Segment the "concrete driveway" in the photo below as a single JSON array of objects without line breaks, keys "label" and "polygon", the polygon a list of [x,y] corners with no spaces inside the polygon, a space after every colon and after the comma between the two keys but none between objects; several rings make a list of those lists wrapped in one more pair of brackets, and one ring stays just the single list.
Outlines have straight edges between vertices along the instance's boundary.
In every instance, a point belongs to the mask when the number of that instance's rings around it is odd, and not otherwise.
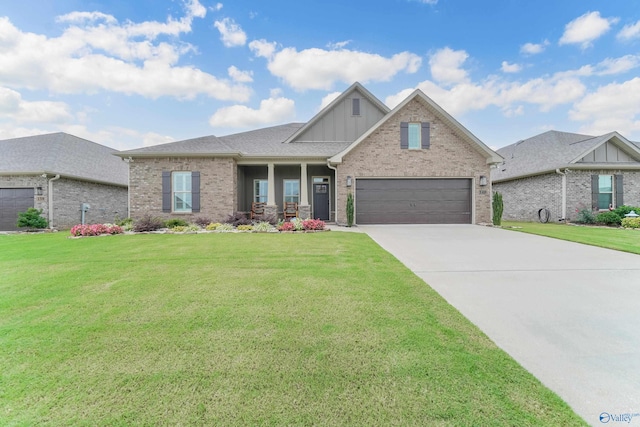
[{"label": "concrete driveway", "polygon": [[[499,346],[562,398],[591,425],[640,425],[640,256],[501,229],[470,225],[394,225],[390,226],[362,226],[358,227],[407,266],[482,330]],[[629,424],[615,418],[625,414],[632,415]]]}]

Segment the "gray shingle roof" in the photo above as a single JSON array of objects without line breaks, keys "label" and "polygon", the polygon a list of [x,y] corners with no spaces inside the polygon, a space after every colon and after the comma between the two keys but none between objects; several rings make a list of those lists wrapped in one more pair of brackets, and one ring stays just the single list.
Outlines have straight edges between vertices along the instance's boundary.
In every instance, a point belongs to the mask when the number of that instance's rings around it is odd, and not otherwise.
[{"label": "gray shingle roof", "polygon": [[613,137],[621,135],[614,132],[599,136],[593,136],[556,131],[552,130],[518,142],[502,148],[496,151],[506,159],[492,173],[492,180],[497,181],[538,174],[566,167],[573,162]]},{"label": "gray shingle roof", "polygon": [[36,174],[49,173],[91,181],[121,185],[127,186],[128,182],[128,167],[126,163],[114,155],[114,149],[65,133],[48,134],[9,139],[0,141],[0,174]]},{"label": "gray shingle roof", "polygon": [[336,143],[332,142],[312,143],[284,143],[287,139],[302,127],[304,123],[292,123],[255,130],[220,137],[208,136],[121,152],[117,154],[122,157],[149,157],[175,155],[199,156],[222,155],[230,155],[242,157],[329,157],[345,148],[349,144],[342,142]]}]

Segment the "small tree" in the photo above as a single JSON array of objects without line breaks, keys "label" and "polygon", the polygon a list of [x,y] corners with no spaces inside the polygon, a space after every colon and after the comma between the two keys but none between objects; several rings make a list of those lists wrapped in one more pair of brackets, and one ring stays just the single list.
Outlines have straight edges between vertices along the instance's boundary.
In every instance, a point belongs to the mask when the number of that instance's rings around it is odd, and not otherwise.
[{"label": "small tree", "polygon": [[492,202],[492,208],[493,212],[492,221],[494,225],[499,226],[501,225],[501,223],[503,212],[503,199],[501,193],[497,192],[494,192],[494,196]]},{"label": "small tree", "polygon": [[48,222],[45,218],[41,216],[42,212],[42,209],[28,208],[26,212],[18,213],[18,217],[17,226],[21,228],[26,227],[33,229],[43,229],[48,226]]},{"label": "small tree", "polygon": [[346,214],[347,218],[347,227],[351,227],[353,225],[354,219],[354,205],[353,194],[349,191],[347,198]]}]

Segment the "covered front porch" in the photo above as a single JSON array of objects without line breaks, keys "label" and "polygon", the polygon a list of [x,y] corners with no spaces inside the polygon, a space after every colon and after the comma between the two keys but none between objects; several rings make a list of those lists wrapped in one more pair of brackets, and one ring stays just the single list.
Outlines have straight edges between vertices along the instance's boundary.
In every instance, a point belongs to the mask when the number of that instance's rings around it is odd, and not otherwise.
[{"label": "covered front porch", "polygon": [[262,162],[250,161],[238,162],[237,169],[237,211],[250,212],[253,202],[266,203],[265,214],[274,214],[279,218],[283,218],[283,209],[285,202],[297,203],[298,209],[298,216],[303,219],[311,218],[331,221],[335,221],[335,171],[329,168],[326,163],[275,160]]}]

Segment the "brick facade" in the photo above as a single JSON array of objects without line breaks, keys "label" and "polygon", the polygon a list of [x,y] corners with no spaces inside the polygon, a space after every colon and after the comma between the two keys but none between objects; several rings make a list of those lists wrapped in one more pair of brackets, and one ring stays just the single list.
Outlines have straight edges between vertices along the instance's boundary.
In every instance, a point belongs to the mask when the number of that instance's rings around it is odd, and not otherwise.
[{"label": "brick facade", "polygon": [[[85,223],[112,223],[118,218],[125,218],[127,214],[128,195],[126,187],[89,182],[65,178],[61,178],[52,182],[53,188],[53,221],[49,226],[60,229],[67,229],[81,222],[81,212],[80,208],[82,203],[88,203],[92,206],[85,216]],[[38,175],[0,176],[0,188],[42,188],[42,195],[34,195],[34,208],[43,210],[42,216],[49,219],[49,208],[48,179]]]},{"label": "brick facade", "polygon": [[[491,172],[485,156],[477,151],[430,111],[422,102],[414,99],[389,119],[344,157],[343,162],[337,166],[338,171],[337,182],[338,198],[337,223],[346,223],[346,200],[349,191],[355,191],[346,187],[346,177],[386,177],[403,178],[417,177],[440,178],[474,178],[473,197],[475,213],[473,223],[491,222],[491,185],[479,187],[479,177],[483,175],[489,178]],[[431,145],[429,149],[411,150],[400,148],[400,122],[419,122],[431,123],[430,136]]]},{"label": "brick facade", "polygon": [[[147,214],[162,218],[180,217],[188,221],[198,217],[206,217],[213,221],[221,221],[234,212],[237,206],[237,169],[235,160],[228,158],[135,158],[130,164],[131,217],[137,219]],[[165,213],[162,209],[162,171],[200,171],[200,191],[201,211],[196,213]]]},{"label": "brick facade", "polygon": [[[538,210],[543,207],[550,210],[550,221],[554,222],[562,217],[562,176],[556,173],[550,173],[542,175],[493,184],[494,190],[503,194],[504,210],[503,219],[507,220],[528,221],[538,221]],[[625,205],[640,206],[640,172],[617,170],[568,170],[566,179],[567,191],[566,197],[567,201],[566,212],[567,220],[571,221],[576,218],[578,212],[583,209],[591,209],[591,175],[623,175],[623,199]]]}]

